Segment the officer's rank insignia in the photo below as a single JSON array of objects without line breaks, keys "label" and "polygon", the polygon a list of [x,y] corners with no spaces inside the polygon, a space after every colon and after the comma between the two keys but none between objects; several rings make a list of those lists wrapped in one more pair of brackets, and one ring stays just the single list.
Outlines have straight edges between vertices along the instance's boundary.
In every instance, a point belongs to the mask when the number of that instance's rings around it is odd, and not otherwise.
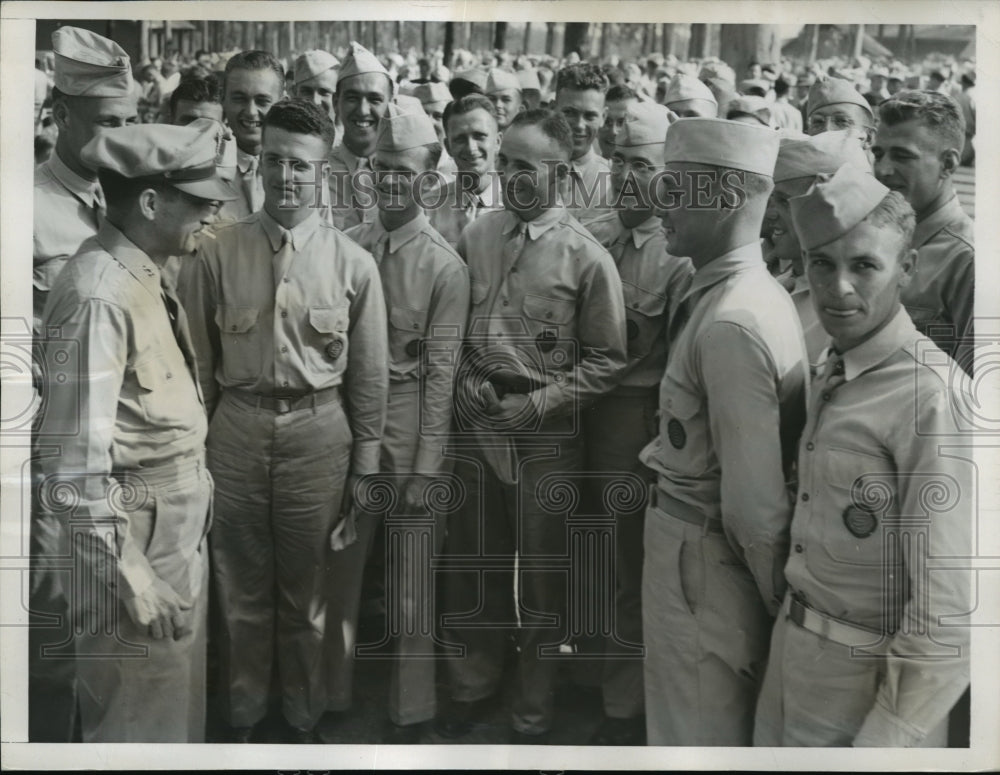
[{"label": "officer's rank insignia", "polygon": [[639,334],[639,326],[637,322],[629,318],[626,323],[626,327],[627,339],[631,341],[636,338]]},{"label": "officer's rank insignia", "polygon": [[336,360],[341,354],[345,344],[339,339],[335,339],[327,344],[325,348],[325,355],[331,360]]},{"label": "officer's rank insignia", "polygon": [[675,418],[671,418],[667,425],[667,432],[668,438],[672,446],[678,450],[683,448],[686,443],[686,432],[681,422]]},{"label": "officer's rank insignia", "polygon": [[555,348],[557,341],[557,335],[555,331],[551,329],[547,329],[536,337],[536,344],[541,352],[549,352]]},{"label": "officer's rank insignia", "polygon": [[852,535],[858,538],[865,538],[873,534],[877,528],[878,522],[876,515],[869,511],[864,510],[850,504],[843,512],[843,520],[845,525]]},{"label": "officer's rank insignia", "polygon": [[406,354],[410,357],[417,357],[419,352],[420,339],[415,339],[410,341],[406,344],[405,349]]}]

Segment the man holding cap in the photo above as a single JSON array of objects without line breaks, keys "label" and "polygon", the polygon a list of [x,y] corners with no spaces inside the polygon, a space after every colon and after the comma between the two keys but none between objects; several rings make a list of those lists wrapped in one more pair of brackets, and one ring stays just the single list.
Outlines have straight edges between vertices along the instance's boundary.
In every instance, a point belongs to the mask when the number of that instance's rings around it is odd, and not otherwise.
[{"label": "man holding cap", "polygon": [[[389,399],[379,468],[396,494],[397,509],[388,514],[393,533],[386,562],[390,631],[398,628],[390,674],[389,725],[385,743],[417,743],[426,723],[435,716],[435,640],[421,622],[434,622],[433,586],[421,544],[429,529],[432,551],[439,553],[445,539],[444,513],[428,513],[426,488],[451,467],[444,455],[452,418],[454,370],[469,310],[469,271],[454,249],[434,230],[420,206],[415,187],[420,175],[435,169],[441,148],[432,121],[422,112],[406,113],[392,104],[381,120],[374,161],[379,214],[375,221],[353,227],[346,234],[374,255],[384,290],[389,327]],[[363,567],[380,514],[365,514],[358,527],[359,541],[343,553],[356,559],[351,578],[337,570],[330,588],[331,597],[341,598],[351,613],[350,631],[355,631]],[[347,642],[331,664],[331,680],[351,664],[353,642]],[[331,700],[344,689],[331,681]],[[350,703],[349,680],[348,689],[342,710]],[[413,527],[401,525],[400,520],[412,520]],[[428,583],[412,583],[425,577]]]},{"label": "man holding cap", "polygon": [[820,368],[798,456],[799,493],[791,526],[792,552],[785,567],[788,590],[772,636],[769,661],[757,709],[753,744],[767,746],[945,746],[948,713],[969,683],[969,626],[961,620],[973,606],[969,571],[961,567],[926,569],[927,558],[969,557],[975,498],[971,463],[960,450],[968,445],[955,425],[960,410],[955,364],[931,342],[921,337],[901,304],[900,292],[914,274],[916,253],[910,246],[916,219],[904,197],[853,166],[847,164],[833,174],[820,174],[807,194],[790,200],[791,217],[805,253],[806,270],[819,318],[832,339]]},{"label": "man holding cap", "polygon": [[313,102],[326,112],[332,121],[336,122],[335,101],[338,78],[337,71],[340,65],[339,60],[328,52],[317,49],[305,51],[296,59],[294,67],[294,97]]},{"label": "man holding cap", "polygon": [[781,137],[774,174],[774,185],[769,208],[775,223],[771,236],[775,257],[790,267],[787,275],[777,277],[788,289],[796,308],[804,335],[809,364],[816,363],[829,338],[817,315],[804,271],[801,246],[791,221],[789,202],[791,198],[803,195],[821,173],[831,174],[845,164],[849,164],[868,174],[873,174],[867,156],[850,130],[839,130],[808,137]]},{"label": "man holding cap", "polygon": [[[96,172],[80,156],[85,144],[108,129],[137,123],[136,97],[128,56],[116,43],[87,30],[65,26],[53,32],[54,84],[52,91],[52,115],[59,134],[50,158],[35,168],[33,217],[32,326],[35,337],[44,335],[41,320],[49,291],[63,268],[86,240],[96,235],[104,216],[105,201]],[[75,704],[73,659],[43,658],[42,648],[67,642],[72,638],[61,574],[36,565],[32,573],[31,610],[62,618],[59,627],[32,626],[29,631],[30,653],[29,739],[38,742],[69,742],[73,733]],[[39,512],[34,504],[31,531],[31,555],[34,560],[61,554],[57,549],[62,525]]]},{"label": "man holding cap", "polygon": [[283,710],[294,742],[314,742],[313,730],[326,705],[324,653],[331,531],[351,511],[354,490],[361,476],[377,473],[386,393],[386,329],[384,304],[376,267],[370,255],[323,220],[314,205],[315,161],[328,155],[335,129],[328,115],[315,104],[288,99],[272,106],[263,120],[262,157],[266,201],[260,213],[220,228],[200,245],[198,260],[180,277],[198,356],[200,378],[209,413],[208,463],[217,485],[211,543],[220,616],[221,688],[227,698],[227,719],[236,742],[250,742],[254,725],[267,714],[273,659],[277,658]]},{"label": "man holding cap", "polygon": [[677,73],[669,82],[662,103],[679,117],[697,117],[716,118],[718,111],[718,104],[712,91],[701,81],[693,76],[681,73]]},{"label": "man holding cap", "polygon": [[789,296],[767,271],[762,257],[759,236],[778,149],[778,133],[768,128],[718,119],[689,118],[675,120],[666,136],[665,160],[670,190],[664,200],[668,251],[690,257],[696,269],[691,285],[668,325],[669,357],[660,389],[659,436],[641,452],[641,460],[658,474],[645,522],[643,585],[643,629],[646,648],[645,679],[648,744],[653,745],[750,745],[757,688],[765,662],[772,617],[780,605],[792,502],[787,483],[805,410],[807,363],[797,316]]},{"label": "man holding cap", "polygon": [[394,84],[388,72],[375,55],[353,40],[340,72],[337,84],[337,112],[343,125],[343,135],[340,144],[331,151],[329,185],[331,197],[333,224],[342,231],[358,223],[372,221],[377,214],[376,199],[371,172],[371,157],[374,152],[379,122],[394,95]]},{"label": "man holding cap", "polygon": [[499,128],[502,133],[508,127],[515,116],[524,110],[520,80],[516,74],[499,68],[491,68],[487,76],[484,91],[495,107]]},{"label": "man holding cap", "polygon": [[875,119],[870,104],[857,90],[852,82],[845,79],[832,76],[813,84],[809,91],[806,107],[805,132],[810,135],[816,135],[826,131],[849,129],[857,136],[866,150],[871,147],[875,133]]},{"label": "man holding cap", "polygon": [[[611,190],[618,208],[584,224],[615,260],[622,283],[626,310],[627,366],[619,384],[585,411],[586,466],[594,486],[592,513],[602,513],[603,489],[612,483],[616,472],[636,474],[649,481],[651,472],[637,460],[640,452],[655,435],[658,389],[667,363],[667,318],[686,290],[693,272],[690,260],[670,255],[650,187],[661,166],[669,121],[665,109],[649,101],[630,104],[611,159]],[[642,644],[641,580],[643,548],[644,503],[635,511],[614,513],[617,576],[601,594],[615,601],[614,639],[602,645],[605,661],[602,681],[605,719],[591,740],[591,744],[610,745],[641,744],[645,737],[643,713],[643,670],[641,661],[621,655],[620,643]]]},{"label": "man holding cap", "polygon": [[454,180],[449,181],[445,190],[443,205],[429,210],[430,223],[452,246],[456,246],[464,228],[482,214],[503,207],[496,169],[496,155],[500,145],[500,138],[494,105],[482,94],[469,94],[449,104],[445,109],[443,121],[445,129],[445,145],[452,154],[457,168]]},{"label": "man holding cap", "polygon": [[[107,218],[60,275],[48,299],[42,323],[52,338],[44,344],[49,373],[69,373],[70,378],[50,380],[41,435],[60,447],[60,457],[43,459],[42,509],[65,519],[65,546],[71,547],[84,585],[94,596],[72,595],[83,742],[203,742],[205,715],[205,643],[208,563],[206,542],[212,486],[204,461],[206,419],[185,312],[160,272],[168,257],[188,252],[194,233],[209,223],[230,189],[216,177],[215,164],[221,124],[201,118],[186,127],[150,125],[110,129],[91,140],[81,151],[81,160],[97,171],[107,203]],[[70,487],[76,499],[71,514],[60,508],[60,493]]]}]

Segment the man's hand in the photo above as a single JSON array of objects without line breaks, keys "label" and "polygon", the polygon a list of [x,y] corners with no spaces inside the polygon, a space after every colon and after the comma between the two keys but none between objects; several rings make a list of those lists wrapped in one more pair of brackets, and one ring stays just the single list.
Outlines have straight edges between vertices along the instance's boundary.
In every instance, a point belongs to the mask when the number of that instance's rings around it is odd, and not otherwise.
[{"label": "man's hand", "polygon": [[124,600],[125,608],[136,625],[148,628],[149,635],[154,639],[171,638],[177,641],[192,631],[191,615],[192,603],[183,599],[163,580],[155,578],[153,583],[142,595]]},{"label": "man's hand", "polygon": [[486,407],[486,411],[492,421],[500,425],[509,425],[514,428],[527,424],[529,417],[537,417],[537,411],[528,394],[516,393],[508,393],[503,398]]},{"label": "man's hand", "polygon": [[414,474],[408,479],[404,488],[403,497],[403,503],[407,514],[425,514],[428,510],[424,502],[424,495],[427,488],[434,481],[434,477],[428,475]]}]

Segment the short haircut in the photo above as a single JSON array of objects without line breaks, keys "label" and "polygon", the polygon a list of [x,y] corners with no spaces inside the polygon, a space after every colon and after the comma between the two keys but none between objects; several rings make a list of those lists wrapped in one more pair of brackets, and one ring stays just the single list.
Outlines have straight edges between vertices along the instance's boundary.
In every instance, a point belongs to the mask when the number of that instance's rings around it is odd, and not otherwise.
[{"label": "short haircut", "polygon": [[606,102],[621,101],[629,99],[638,99],[638,95],[636,91],[630,87],[624,84],[619,84],[611,86],[607,92],[606,97]]},{"label": "short haircut", "polygon": [[332,146],[335,135],[334,124],[326,112],[310,101],[295,98],[280,100],[270,108],[262,120],[262,134],[266,132],[267,127],[273,126],[293,133],[314,135],[324,140],[326,144]]},{"label": "short haircut", "polygon": [[187,77],[182,79],[175,90],[170,94],[169,105],[171,117],[176,111],[177,103],[182,100],[198,103],[220,103],[220,90],[218,81],[214,76],[210,75],[206,77]]},{"label": "short haircut", "polygon": [[561,69],[558,74],[556,88],[557,93],[565,89],[578,91],[595,90],[603,94],[607,91],[609,85],[607,77],[598,66],[588,63],[579,63]]},{"label": "short haircut", "polygon": [[952,98],[931,90],[905,90],[897,93],[879,105],[879,117],[881,122],[887,126],[894,126],[912,120],[916,120],[929,129],[938,141],[947,147],[961,151],[965,141],[965,121],[959,106]]},{"label": "short haircut", "polygon": [[443,111],[442,124],[447,131],[448,120],[454,116],[466,114],[476,110],[485,110],[496,122],[497,118],[496,109],[492,102],[484,95],[477,92],[473,92],[448,103]]},{"label": "short haircut", "polygon": [[201,56],[206,55],[210,55],[210,52],[204,49],[200,49],[196,51],[195,55],[195,59],[199,59]]},{"label": "short haircut", "polygon": [[626,75],[622,70],[614,66],[606,65],[601,69],[607,79],[608,83],[611,88],[626,83]]},{"label": "short haircut", "polygon": [[437,168],[443,152],[443,146],[439,141],[425,146],[428,153],[428,168],[432,170]]},{"label": "short haircut", "polygon": [[899,191],[890,191],[879,204],[864,220],[876,228],[891,227],[898,231],[901,237],[902,250],[906,250],[910,245],[915,227],[916,220],[914,211],[909,203]]},{"label": "short haircut", "polygon": [[776,97],[781,97],[787,94],[790,89],[790,83],[783,78],[785,77],[779,77],[774,83],[774,89]]},{"label": "short haircut", "polygon": [[545,108],[540,108],[520,112],[516,115],[509,126],[508,130],[518,126],[537,126],[546,136],[554,141],[566,153],[567,159],[572,158],[573,146],[572,131],[568,122],[561,112]]},{"label": "short haircut", "polygon": [[282,89],[285,83],[285,73],[280,63],[271,53],[261,50],[250,50],[237,53],[228,60],[225,67],[222,94],[225,95],[226,85],[230,72],[240,69],[245,70],[270,70],[274,72]]},{"label": "short haircut", "polygon": [[179,191],[167,183],[166,179],[161,176],[150,176],[130,178],[108,169],[98,168],[98,177],[109,213],[120,213],[127,212],[136,202],[138,196],[144,189],[153,189],[159,194],[177,195]]}]

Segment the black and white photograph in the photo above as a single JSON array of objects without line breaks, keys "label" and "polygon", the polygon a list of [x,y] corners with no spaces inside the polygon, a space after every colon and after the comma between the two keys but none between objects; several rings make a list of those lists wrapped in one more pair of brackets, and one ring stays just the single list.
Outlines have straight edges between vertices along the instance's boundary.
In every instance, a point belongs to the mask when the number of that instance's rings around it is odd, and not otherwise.
[{"label": "black and white photograph", "polygon": [[523,769],[978,770],[1000,768],[1000,454],[1000,230],[997,219],[1000,5],[992,3],[618,2],[232,2],[41,3],[2,3],[0,103],[3,412],[0,417],[1,739],[6,769]]}]

